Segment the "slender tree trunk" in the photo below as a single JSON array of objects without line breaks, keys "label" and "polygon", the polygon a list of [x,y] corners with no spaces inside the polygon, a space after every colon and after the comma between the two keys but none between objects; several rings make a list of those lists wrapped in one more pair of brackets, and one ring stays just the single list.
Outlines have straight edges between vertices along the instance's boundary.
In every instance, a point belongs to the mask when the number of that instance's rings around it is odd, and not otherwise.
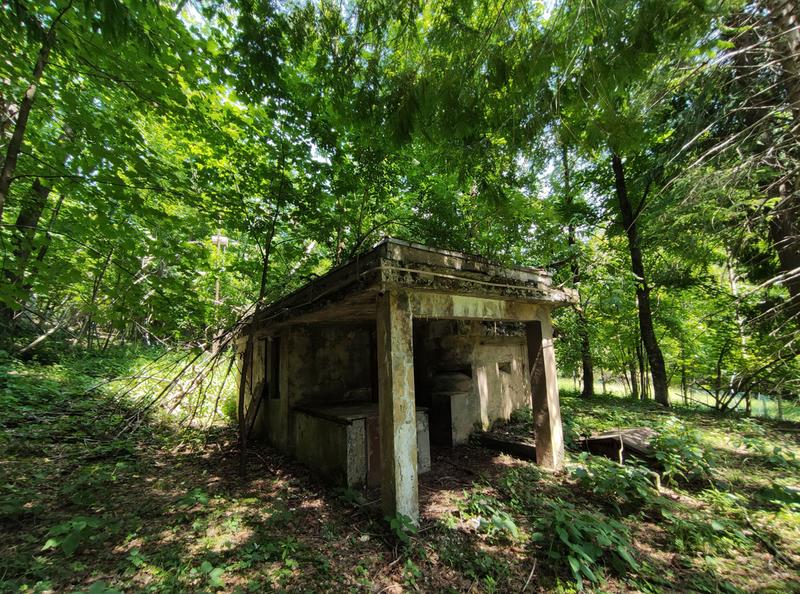
[{"label": "slender tree trunk", "polygon": [[578,311],[578,329],[580,336],[582,368],[582,383],[583,381],[581,396],[583,398],[591,398],[594,394],[594,378],[593,361],[590,348],[590,343],[588,331],[588,323],[583,311]]},{"label": "slender tree trunk", "polygon": [[629,363],[629,368],[631,384],[631,396],[634,400],[639,398],[639,386],[636,368],[636,361],[632,358],[630,358]]},{"label": "slender tree trunk", "polygon": [[565,199],[565,203],[570,218],[568,224],[568,245],[570,249],[572,279],[573,285],[579,292],[579,302],[575,307],[578,321],[577,328],[580,340],[582,368],[582,385],[581,398],[591,398],[594,394],[594,380],[593,361],[591,353],[587,319],[581,302],[579,289],[581,280],[580,267],[576,251],[576,232],[571,211],[574,199],[571,187],[571,178],[567,147],[562,144],[562,164]]},{"label": "slender tree trunk", "polygon": [[17,217],[14,228],[12,241],[13,249],[12,261],[3,272],[6,282],[12,293],[12,303],[0,303],[0,320],[8,329],[9,333],[13,335],[13,327],[14,311],[23,306],[28,299],[24,289],[27,284],[25,274],[33,252],[34,239],[42,213],[45,207],[51,188],[42,184],[38,178],[32,182],[29,200],[24,203]]},{"label": "slender tree trunk", "polygon": [[631,390],[630,387],[630,383],[629,379],[628,374],[623,365],[622,372],[621,371],[622,384],[623,390],[629,395]]},{"label": "slender tree trunk", "polygon": [[645,382],[646,375],[644,358],[641,345],[641,340],[638,340],[636,346],[636,354],[638,365],[639,387],[639,395],[642,400],[646,400],[647,396]]},{"label": "slender tree trunk", "polygon": [[8,145],[0,174],[0,223],[2,222],[4,208],[14,176],[18,158],[22,148],[28,121],[33,105],[37,89],[56,39],[56,28],[61,19],[72,6],[74,0],[70,0],[53,20],[45,34],[33,70],[31,80],[20,104],[13,133]]},{"label": "slender tree trunk", "polygon": [[650,396],[649,392],[648,369],[647,362],[644,356],[641,361],[640,386],[640,391],[642,400],[648,400]]},{"label": "slender tree trunk", "polygon": [[51,232],[59,213],[64,200],[65,194],[61,193],[50,217],[44,239],[41,243],[38,250],[34,265],[26,271],[26,281],[23,287],[24,298],[27,300],[30,294],[32,287],[32,281],[38,273],[40,265],[44,260],[49,248],[52,238]]},{"label": "slender tree trunk", "polygon": [[262,302],[266,294],[267,281],[271,255],[271,248],[280,211],[278,206],[276,206],[272,217],[265,244],[264,255],[262,263],[262,271],[258,301]]},{"label": "slender tree trunk", "polygon": [[27,89],[20,105],[14,130],[8,145],[0,176],[0,220],[1,222],[4,207],[13,179],[19,154],[21,150],[29,116],[33,105],[34,97],[44,69],[47,63],[54,40],[53,35],[48,35],[45,39],[39,52],[33,73],[32,80]]},{"label": "slender tree trunk", "polygon": [[88,316],[83,328],[82,333],[86,333],[87,349],[91,348],[93,314],[93,310],[105,275],[114,252],[114,247],[112,247],[106,257],[99,271],[95,277],[93,284]]},{"label": "slender tree trunk", "polygon": [[262,271],[258,301],[260,307],[266,294],[266,287],[270,262],[272,242],[274,238],[277,222],[280,215],[286,179],[285,172],[286,155],[285,150],[285,144],[281,143],[281,152],[279,172],[281,177],[277,192],[274,195],[274,209],[265,243],[264,255],[262,263]]},{"label": "slender tree trunk", "polygon": [[[251,427],[248,426],[245,405],[247,391],[246,386],[248,379],[248,374],[252,374],[254,347],[254,325],[256,318],[255,314],[247,330],[247,340],[243,357],[242,372],[238,398],[238,415],[240,439],[240,471],[242,478],[246,478],[247,473],[246,452],[249,434]],[[271,252],[276,226],[280,211],[279,204],[282,197],[284,176],[282,176],[281,184],[279,189],[275,209],[265,243],[264,255],[262,265],[262,274],[259,295],[255,311],[259,312],[266,293],[266,283],[268,276],[270,264]],[[251,407],[255,404],[254,399],[256,394],[252,394]],[[252,376],[249,381],[251,391],[253,389]]]},{"label": "slender tree trunk", "polygon": [[684,405],[688,407],[688,384],[686,364],[685,355],[685,349],[684,344],[682,339],[681,341],[680,351],[681,359],[681,391]]},{"label": "slender tree trunk", "polygon": [[636,288],[640,330],[650,366],[653,383],[655,400],[664,406],[669,406],[668,384],[665,365],[662,353],[658,343],[653,324],[650,299],[650,290],[646,279],[637,226],[633,207],[628,196],[623,163],[617,154],[612,155],[612,167],[614,172],[616,192],[622,216],[622,220],[628,239],[632,270],[637,280]]},{"label": "slender tree trunk", "polygon": [[770,238],[778,255],[778,259],[782,276],[782,284],[788,289],[790,297],[789,313],[794,314],[800,312],[800,192],[792,186],[791,182],[787,177],[771,187],[770,192],[778,201],[778,207],[773,209],[768,220]]}]

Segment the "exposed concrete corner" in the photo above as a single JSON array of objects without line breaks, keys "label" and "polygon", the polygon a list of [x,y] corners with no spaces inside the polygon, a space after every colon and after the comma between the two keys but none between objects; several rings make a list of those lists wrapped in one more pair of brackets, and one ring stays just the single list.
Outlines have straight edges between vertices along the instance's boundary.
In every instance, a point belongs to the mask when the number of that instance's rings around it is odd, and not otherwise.
[{"label": "exposed concrete corner", "polygon": [[377,296],[377,345],[379,413],[382,467],[382,505],[385,514],[391,517],[400,513],[418,524],[419,516],[417,453],[417,433],[414,382],[412,312],[409,294],[404,292],[387,292]]},{"label": "exposed concrete corner", "polygon": [[564,446],[555,357],[552,334],[552,325],[548,311],[541,321],[527,322],[526,327],[529,369],[531,374],[532,406],[534,422],[537,464],[544,467],[557,470],[563,466],[564,456]]}]

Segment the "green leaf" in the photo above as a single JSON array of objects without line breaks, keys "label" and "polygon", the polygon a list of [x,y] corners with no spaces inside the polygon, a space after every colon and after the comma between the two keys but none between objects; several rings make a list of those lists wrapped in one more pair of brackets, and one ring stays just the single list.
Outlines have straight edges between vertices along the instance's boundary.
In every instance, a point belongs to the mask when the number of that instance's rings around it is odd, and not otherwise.
[{"label": "green leaf", "polygon": [[631,555],[627,548],[621,545],[617,546],[617,552],[623,560],[625,560],[631,567],[636,568],[638,567],[638,563],[635,560]]},{"label": "green leaf", "polygon": [[80,544],[81,538],[80,532],[73,531],[68,534],[61,543],[61,547],[64,552],[68,555],[72,555],[76,551]]},{"label": "green leaf", "polygon": [[573,557],[572,555],[568,556],[568,561],[570,566],[573,573],[573,574],[577,574],[580,570],[581,565],[577,558]]},{"label": "green leaf", "polygon": [[88,589],[87,594],[122,594],[120,591],[109,587],[102,579],[98,581],[93,583]]},{"label": "green leaf", "polygon": [[213,569],[209,574],[209,582],[211,586],[218,587],[222,587],[224,584],[222,577],[224,573],[224,569],[219,567]]},{"label": "green leaf", "polygon": [[568,561],[574,578],[576,582],[577,589],[581,591],[583,590],[583,580],[581,574],[581,565],[579,561],[574,557],[568,555]]},{"label": "green leaf", "polygon": [[44,545],[41,550],[48,550],[57,547],[60,543],[59,539],[49,538]]}]

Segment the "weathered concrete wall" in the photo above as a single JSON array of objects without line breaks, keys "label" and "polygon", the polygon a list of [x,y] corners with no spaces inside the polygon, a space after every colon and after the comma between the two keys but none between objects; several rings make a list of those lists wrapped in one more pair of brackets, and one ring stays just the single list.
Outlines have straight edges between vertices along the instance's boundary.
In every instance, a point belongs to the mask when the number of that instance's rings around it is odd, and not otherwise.
[{"label": "weathered concrete wall", "polygon": [[[264,339],[254,339],[253,344],[253,354],[252,363],[248,369],[248,374],[245,392],[245,411],[249,410],[252,404],[254,394],[260,394],[264,387],[265,375],[265,346]],[[266,423],[266,416],[264,410],[259,409],[259,412],[254,421],[251,435],[257,437],[265,435],[269,430]],[[238,348],[236,361],[237,369],[237,376],[240,383],[243,366],[243,359],[245,348],[244,341]]]},{"label": "weathered concrete wall", "polygon": [[[262,438],[285,451],[292,452],[299,441],[295,435],[296,425],[292,408],[296,403],[312,401],[341,400],[347,397],[376,400],[372,384],[375,365],[373,340],[374,324],[321,324],[309,326],[303,325],[284,327],[273,337],[280,337],[279,376],[280,387],[277,399],[263,398],[252,431],[253,438]],[[262,337],[254,341],[253,364],[250,368],[246,396],[246,405],[249,410],[254,394],[260,394],[266,380],[267,360],[266,338]],[[240,374],[242,365],[240,357],[237,361]],[[244,351],[244,343],[241,343],[240,353]]]},{"label": "weathered concrete wall", "polygon": [[[417,355],[418,401],[431,407],[431,430],[435,442],[442,443],[441,435],[435,433],[444,430],[448,432],[454,445],[465,442],[470,432],[476,427],[486,429],[497,419],[507,419],[514,410],[531,404],[531,395],[527,361],[527,345],[522,325],[486,323],[474,321],[434,320],[415,324]],[[440,417],[448,407],[450,411],[450,426],[445,428]]]},{"label": "weathered concrete wall", "polygon": [[[440,426],[434,412],[443,406],[433,398],[451,401],[452,444],[464,443],[474,428],[487,428],[497,419],[507,419],[516,408],[530,405],[531,397],[525,336],[521,325],[458,320],[430,320],[414,324],[415,378],[418,385],[416,404],[432,408],[431,431],[435,442]],[[374,327],[370,324],[319,324],[286,327],[281,330],[280,383],[280,400],[264,398],[254,426],[253,437],[264,437],[271,443],[291,453],[300,445],[291,407],[297,403],[344,399],[348,396],[361,399],[374,399]],[[257,390],[262,390],[266,367],[266,348],[263,339],[254,343],[254,363],[251,369],[252,385]]]},{"label": "weathered concrete wall", "polygon": [[293,327],[292,349],[287,353],[288,363],[288,372],[291,382],[288,388],[289,406],[305,401],[343,400],[349,394],[356,393],[361,397],[371,395],[373,380],[374,359],[373,340],[374,325],[364,324],[319,324]]},{"label": "weathered concrete wall", "polygon": [[521,407],[530,406],[530,385],[527,372],[527,349],[523,336],[498,336],[490,338],[479,338],[474,346],[473,357],[474,388],[480,416],[479,420],[481,428],[486,429],[497,419],[508,419],[513,411]]},{"label": "weathered concrete wall", "polygon": [[[290,383],[288,379],[289,370],[287,353],[291,351],[294,334],[292,328],[285,328],[271,337],[280,339],[279,373],[278,371],[279,387],[277,393],[278,398],[273,399],[265,395],[261,402],[253,426],[251,437],[258,439],[265,439],[274,445],[285,449],[288,442],[288,434],[286,422],[288,409],[286,397]],[[267,341],[269,337],[261,337],[253,341],[253,360],[250,369],[245,397],[246,411],[253,405],[253,396],[261,394],[267,380]],[[242,357],[245,347],[244,341],[238,348],[237,365],[240,379],[242,366]]]}]

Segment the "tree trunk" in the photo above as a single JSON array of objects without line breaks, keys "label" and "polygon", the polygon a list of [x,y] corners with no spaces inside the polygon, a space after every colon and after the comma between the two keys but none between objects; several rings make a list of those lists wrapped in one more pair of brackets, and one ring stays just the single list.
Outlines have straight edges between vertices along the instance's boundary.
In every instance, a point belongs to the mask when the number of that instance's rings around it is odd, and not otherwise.
[{"label": "tree trunk", "polygon": [[92,329],[92,325],[94,317],[93,311],[105,275],[114,252],[114,247],[112,247],[106,257],[100,269],[96,275],[93,284],[88,316],[83,328],[81,334],[86,333],[87,349],[91,349]]},{"label": "tree trunk", "polygon": [[31,293],[33,279],[38,272],[39,268],[45,257],[48,251],[52,237],[51,232],[55,222],[58,216],[65,197],[65,193],[60,193],[59,197],[50,217],[43,241],[39,247],[35,261],[35,263],[32,268],[26,270],[26,281],[23,287],[23,291],[26,301]]},{"label": "tree trunk", "polygon": [[[782,73],[781,77],[790,103],[790,107],[796,124],[800,121],[800,7],[795,0],[766,0],[766,6],[770,21],[775,30],[775,41],[781,65]],[[796,130],[792,133],[796,136],[800,135],[800,131]]]},{"label": "tree trunk", "polygon": [[[246,451],[249,433],[253,425],[248,426],[247,419],[248,415],[245,407],[246,391],[246,385],[248,374],[252,374],[254,347],[254,326],[256,316],[255,313],[247,331],[247,340],[243,357],[242,372],[238,397],[238,415],[240,439],[240,473],[243,479],[247,477]],[[271,250],[278,218],[280,211],[276,200],[276,206],[266,240],[262,265],[262,274],[259,295],[255,310],[256,314],[260,309],[266,293],[266,283],[270,266]],[[256,394],[251,394],[250,406],[258,405],[255,400]],[[283,177],[279,192],[279,200],[283,187]],[[251,391],[253,390],[252,376],[249,382]],[[255,415],[253,415],[253,424],[255,421]]]},{"label": "tree trunk", "polygon": [[8,145],[0,174],[0,223],[2,223],[4,206],[8,196],[16,168],[18,158],[21,151],[28,122],[36,92],[56,39],[56,28],[61,19],[72,6],[73,0],[69,1],[53,20],[46,32],[34,66],[31,80],[20,104],[13,133]]},{"label": "tree trunk", "polygon": [[12,334],[14,311],[24,305],[28,298],[25,291],[26,281],[25,274],[33,251],[34,239],[42,213],[46,205],[51,188],[42,184],[38,178],[33,181],[31,188],[30,198],[22,207],[16,219],[12,241],[13,257],[12,262],[3,272],[4,276],[12,295],[10,303],[0,303],[0,318]]},{"label": "tree trunk", "polygon": [[770,193],[779,199],[778,205],[772,211],[768,221],[770,238],[778,255],[783,285],[787,287],[790,297],[789,314],[800,313],[800,193],[792,185],[789,179],[784,178],[770,188]]},{"label": "tree trunk", "polygon": [[[796,173],[790,165],[782,163],[780,168],[783,178],[774,183],[770,193],[779,198],[779,203],[773,210],[769,222],[770,237],[778,254],[783,283],[790,293],[790,314],[800,313],[800,185],[796,179]],[[799,7],[795,0],[765,0],[768,17],[774,31],[776,54],[781,66],[780,78],[788,99],[793,121],[789,131],[794,140],[795,149],[800,143],[800,18]]]},{"label": "tree trunk", "polygon": [[572,194],[568,153],[566,145],[562,145],[562,164],[565,199],[565,203],[570,218],[568,224],[568,245],[570,249],[570,257],[573,286],[579,291],[579,303],[575,306],[578,322],[577,327],[580,340],[582,368],[582,385],[581,398],[591,398],[594,394],[594,382],[593,361],[591,353],[588,329],[588,323],[581,302],[579,289],[581,276],[579,264],[575,248],[577,243],[575,226],[571,214],[571,209],[574,199]]},{"label": "tree trunk", "polygon": [[19,154],[21,150],[29,116],[31,111],[36,91],[49,56],[54,40],[53,36],[48,36],[44,41],[38,55],[31,82],[28,87],[19,108],[13,134],[7,147],[6,154],[0,174],[0,220],[1,222],[4,207],[14,175]]},{"label": "tree trunk", "polygon": [[262,263],[262,271],[258,301],[261,303],[266,295],[266,289],[271,253],[271,247],[275,232],[277,220],[279,216],[279,209],[276,205],[271,222],[267,237],[265,243],[264,255]]},{"label": "tree trunk", "polygon": [[684,347],[682,342],[681,347],[681,391],[684,405],[688,406],[689,403],[688,398],[688,382],[687,375],[686,362],[684,358]]},{"label": "tree trunk", "polygon": [[653,383],[655,400],[664,406],[669,406],[668,384],[665,365],[662,353],[658,343],[653,324],[650,299],[650,291],[646,278],[638,233],[638,229],[632,205],[628,197],[623,164],[619,156],[615,153],[612,157],[612,167],[614,172],[616,192],[622,216],[622,220],[628,239],[632,270],[637,281],[636,289],[640,330],[650,366]]},{"label": "tree trunk", "polygon": [[639,396],[641,400],[646,400],[647,396],[645,384],[645,380],[646,376],[644,358],[641,345],[641,340],[639,339],[636,345],[636,354],[638,366],[639,392]]},{"label": "tree trunk", "polygon": [[639,387],[635,361],[632,358],[629,363],[630,378],[631,392],[631,396],[634,400],[639,398]]}]

